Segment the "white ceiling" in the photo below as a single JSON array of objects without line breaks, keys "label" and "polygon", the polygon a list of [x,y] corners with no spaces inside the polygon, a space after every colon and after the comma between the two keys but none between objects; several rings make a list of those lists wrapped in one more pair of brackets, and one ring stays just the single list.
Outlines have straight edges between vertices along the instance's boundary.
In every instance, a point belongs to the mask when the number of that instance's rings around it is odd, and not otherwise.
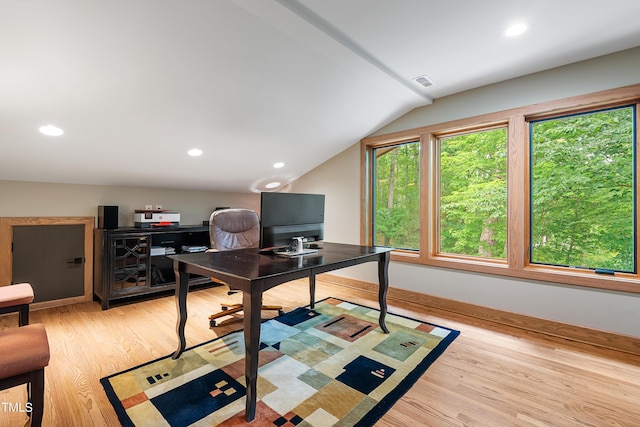
[{"label": "white ceiling", "polygon": [[[640,0],[482,0],[149,0],[0,0],[0,179],[68,183],[147,186],[227,191],[261,190],[268,181],[290,182],[399,116],[446,95],[640,45]],[[529,31],[516,39],[502,36],[507,26],[519,19],[529,24]],[[63,137],[47,137],[38,132],[39,126],[51,123],[65,130]],[[425,74],[436,84],[426,90],[411,80]],[[186,151],[197,146],[205,152],[198,158],[188,157]],[[287,164],[277,171],[271,165],[279,160]]]}]

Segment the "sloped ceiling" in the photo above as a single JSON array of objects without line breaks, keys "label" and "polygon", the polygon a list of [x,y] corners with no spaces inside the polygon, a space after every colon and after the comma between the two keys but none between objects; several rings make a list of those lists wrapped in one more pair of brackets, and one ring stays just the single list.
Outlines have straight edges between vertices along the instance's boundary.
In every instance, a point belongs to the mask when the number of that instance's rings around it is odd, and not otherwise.
[{"label": "sloped ceiling", "polygon": [[[640,45],[640,3],[636,0],[584,1],[539,1],[497,0],[455,2],[444,0],[108,0],[0,0],[0,180],[145,186],[245,192],[263,190],[266,183],[276,181],[287,184],[408,111],[454,93]],[[517,21],[527,22],[529,30],[516,39],[503,36],[506,27]],[[41,135],[37,128],[50,123],[64,129],[64,135],[56,137]],[[436,84],[426,89],[412,80],[424,74]],[[199,158],[186,155],[191,147],[203,150]],[[283,169],[273,169],[274,162],[285,162]]]}]

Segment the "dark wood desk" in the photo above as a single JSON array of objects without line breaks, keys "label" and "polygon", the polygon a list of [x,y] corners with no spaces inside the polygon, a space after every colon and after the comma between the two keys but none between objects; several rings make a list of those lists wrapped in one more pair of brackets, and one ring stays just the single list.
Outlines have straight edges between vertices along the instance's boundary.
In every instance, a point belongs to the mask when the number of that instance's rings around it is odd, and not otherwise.
[{"label": "dark wood desk", "polygon": [[378,264],[379,290],[378,297],[380,308],[379,325],[385,333],[389,332],[384,321],[387,311],[386,298],[388,287],[388,268],[391,248],[350,245],[324,242],[317,254],[288,258],[260,254],[258,249],[251,249],[169,256],[173,259],[176,279],[176,301],[178,314],[177,329],[179,344],[172,358],[177,359],[187,346],[184,333],[187,316],[187,298],[190,273],[218,278],[228,284],[231,289],[243,291],[245,355],[246,401],[245,419],[250,422],[255,417],[257,394],[258,353],[260,344],[260,334],[262,295],[266,290],[292,280],[309,277],[310,289],[310,302],[312,309],[315,302],[315,275],[322,273],[375,260]]}]

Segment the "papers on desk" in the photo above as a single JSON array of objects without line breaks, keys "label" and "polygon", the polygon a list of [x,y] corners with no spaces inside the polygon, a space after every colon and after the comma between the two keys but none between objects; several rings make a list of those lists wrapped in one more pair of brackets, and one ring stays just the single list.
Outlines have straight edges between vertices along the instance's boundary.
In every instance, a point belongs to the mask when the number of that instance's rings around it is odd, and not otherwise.
[{"label": "papers on desk", "polygon": [[183,252],[193,253],[202,252],[206,251],[208,248],[207,246],[186,246],[186,245],[181,248]]}]

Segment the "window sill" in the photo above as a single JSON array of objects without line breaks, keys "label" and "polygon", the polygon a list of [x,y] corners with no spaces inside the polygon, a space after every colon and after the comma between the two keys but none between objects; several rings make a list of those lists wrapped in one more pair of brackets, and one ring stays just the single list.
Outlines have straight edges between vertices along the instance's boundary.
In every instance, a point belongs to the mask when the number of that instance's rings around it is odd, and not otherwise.
[{"label": "window sill", "polygon": [[625,273],[616,273],[612,275],[597,274],[592,270],[530,265],[523,268],[510,267],[506,262],[495,260],[476,260],[467,258],[447,257],[440,256],[428,258],[416,253],[409,253],[402,251],[392,251],[391,261],[429,266],[454,270],[465,271],[537,281],[590,288],[602,289],[640,294],[640,279],[637,275]]}]

